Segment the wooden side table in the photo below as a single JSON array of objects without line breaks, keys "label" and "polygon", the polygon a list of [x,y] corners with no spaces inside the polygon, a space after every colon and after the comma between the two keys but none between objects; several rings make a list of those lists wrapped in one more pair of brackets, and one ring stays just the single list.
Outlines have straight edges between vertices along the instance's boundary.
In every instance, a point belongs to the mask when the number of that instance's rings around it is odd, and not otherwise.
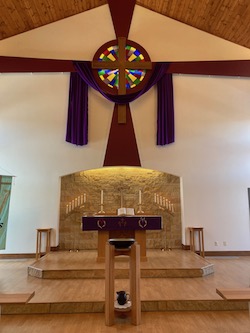
[{"label": "wooden side table", "polygon": [[111,326],[114,324],[115,312],[114,301],[115,294],[114,285],[115,279],[114,272],[115,260],[115,256],[124,255],[129,256],[130,288],[130,293],[131,308],[128,310],[131,311],[131,321],[133,325],[139,325],[141,321],[141,313],[140,290],[140,246],[135,242],[129,249],[121,250],[115,249],[115,245],[110,245],[107,241],[106,246],[106,251],[105,264],[106,268],[105,285],[105,322],[107,326]]},{"label": "wooden side table", "polygon": [[195,247],[195,234],[198,234],[198,250],[199,254],[203,257],[205,257],[204,246],[204,238],[203,227],[189,227],[190,237],[190,250],[194,252],[196,252]]},{"label": "wooden side table", "polygon": [[41,257],[42,253],[42,234],[45,234],[45,241],[46,239],[45,248],[45,252],[46,254],[50,252],[51,246],[51,232],[52,228],[40,228],[42,229],[37,229],[37,235],[36,252],[36,260],[37,260]]}]

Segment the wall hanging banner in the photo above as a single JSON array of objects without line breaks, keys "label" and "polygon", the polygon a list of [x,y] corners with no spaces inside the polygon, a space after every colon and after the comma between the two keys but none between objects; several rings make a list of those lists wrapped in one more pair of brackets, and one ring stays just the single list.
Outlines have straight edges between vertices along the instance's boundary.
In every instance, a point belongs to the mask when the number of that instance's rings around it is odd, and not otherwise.
[{"label": "wall hanging banner", "polygon": [[0,176],[0,250],[1,250],[5,249],[6,243],[7,228],[8,222],[9,206],[11,189],[12,181],[12,177],[10,176]]}]

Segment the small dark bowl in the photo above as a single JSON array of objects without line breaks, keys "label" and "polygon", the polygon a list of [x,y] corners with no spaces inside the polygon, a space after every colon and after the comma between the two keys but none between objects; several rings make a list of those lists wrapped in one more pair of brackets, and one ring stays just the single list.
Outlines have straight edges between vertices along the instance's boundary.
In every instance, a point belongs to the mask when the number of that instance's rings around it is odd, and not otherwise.
[{"label": "small dark bowl", "polygon": [[112,238],[114,239],[109,239],[109,243],[112,245],[114,245],[116,249],[128,249],[130,248],[133,243],[134,245],[135,239],[131,238]]}]

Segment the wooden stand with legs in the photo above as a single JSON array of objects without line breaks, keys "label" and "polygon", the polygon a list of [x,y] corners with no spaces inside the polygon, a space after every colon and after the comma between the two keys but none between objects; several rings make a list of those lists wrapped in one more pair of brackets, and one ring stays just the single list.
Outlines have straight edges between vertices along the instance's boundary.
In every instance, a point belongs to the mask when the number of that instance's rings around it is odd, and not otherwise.
[{"label": "wooden stand with legs", "polygon": [[131,307],[131,322],[135,325],[139,325],[141,321],[141,313],[140,290],[140,246],[135,242],[129,249],[119,250],[115,249],[115,246],[108,243],[106,243],[106,252],[105,263],[106,267],[105,286],[105,321],[107,326],[111,326],[114,324],[115,314],[114,302],[115,300],[115,292],[114,287],[115,277],[114,273],[115,265],[115,256],[124,255],[129,256],[130,288],[130,293]]},{"label": "wooden stand with legs", "polygon": [[204,240],[203,227],[189,227],[190,237],[190,250],[194,252],[196,252],[195,247],[195,233],[198,233],[198,244],[199,248],[198,249],[198,253],[203,257],[205,257],[204,246]]},{"label": "wooden stand with legs", "polygon": [[37,235],[36,252],[36,260],[37,260],[41,257],[42,251],[41,252],[42,244],[42,234],[44,233],[46,238],[45,251],[46,254],[50,252],[51,246],[50,239],[51,241],[51,232],[52,228],[45,228],[43,229],[37,229]]}]

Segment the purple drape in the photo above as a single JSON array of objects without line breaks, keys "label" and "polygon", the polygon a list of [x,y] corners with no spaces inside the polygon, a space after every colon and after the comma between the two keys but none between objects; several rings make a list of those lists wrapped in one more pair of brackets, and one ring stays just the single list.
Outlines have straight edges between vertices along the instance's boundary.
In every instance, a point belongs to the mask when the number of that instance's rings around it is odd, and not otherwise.
[{"label": "purple drape", "polygon": [[70,78],[69,98],[68,109],[67,131],[66,134],[66,141],[78,145],[86,145],[88,142],[88,85],[85,81],[81,79],[77,72],[72,72]]},{"label": "purple drape", "polygon": [[[76,69],[77,73],[71,73],[68,118],[66,141],[79,145],[83,145],[87,143],[87,134],[88,127],[87,120],[88,108],[87,89],[88,85],[97,90],[106,98],[111,101],[118,104],[124,104],[129,103],[136,99],[149,90],[154,84],[158,83],[158,97],[162,94],[167,94],[166,89],[172,91],[172,74],[166,74],[166,71],[169,65],[168,63],[154,63],[154,66],[152,74],[148,82],[140,92],[123,95],[113,95],[105,93],[96,82],[92,72],[91,62],[87,61],[73,61],[74,65]],[[167,97],[160,99],[160,103],[158,102],[157,140],[158,146],[170,143],[174,141],[173,132],[174,134],[174,129],[169,127],[174,125],[173,121],[174,117],[173,100],[168,101]],[[166,77],[171,77],[171,80],[166,80]],[[174,96],[170,91],[169,96]],[[172,122],[168,120],[172,118]],[[158,81],[163,81],[162,84]],[[173,133],[170,136],[169,133]]]},{"label": "purple drape", "polygon": [[175,138],[174,112],[173,95],[173,86],[172,75],[166,73],[157,83],[158,102],[157,115],[157,145],[164,145],[169,144],[174,142]]}]

